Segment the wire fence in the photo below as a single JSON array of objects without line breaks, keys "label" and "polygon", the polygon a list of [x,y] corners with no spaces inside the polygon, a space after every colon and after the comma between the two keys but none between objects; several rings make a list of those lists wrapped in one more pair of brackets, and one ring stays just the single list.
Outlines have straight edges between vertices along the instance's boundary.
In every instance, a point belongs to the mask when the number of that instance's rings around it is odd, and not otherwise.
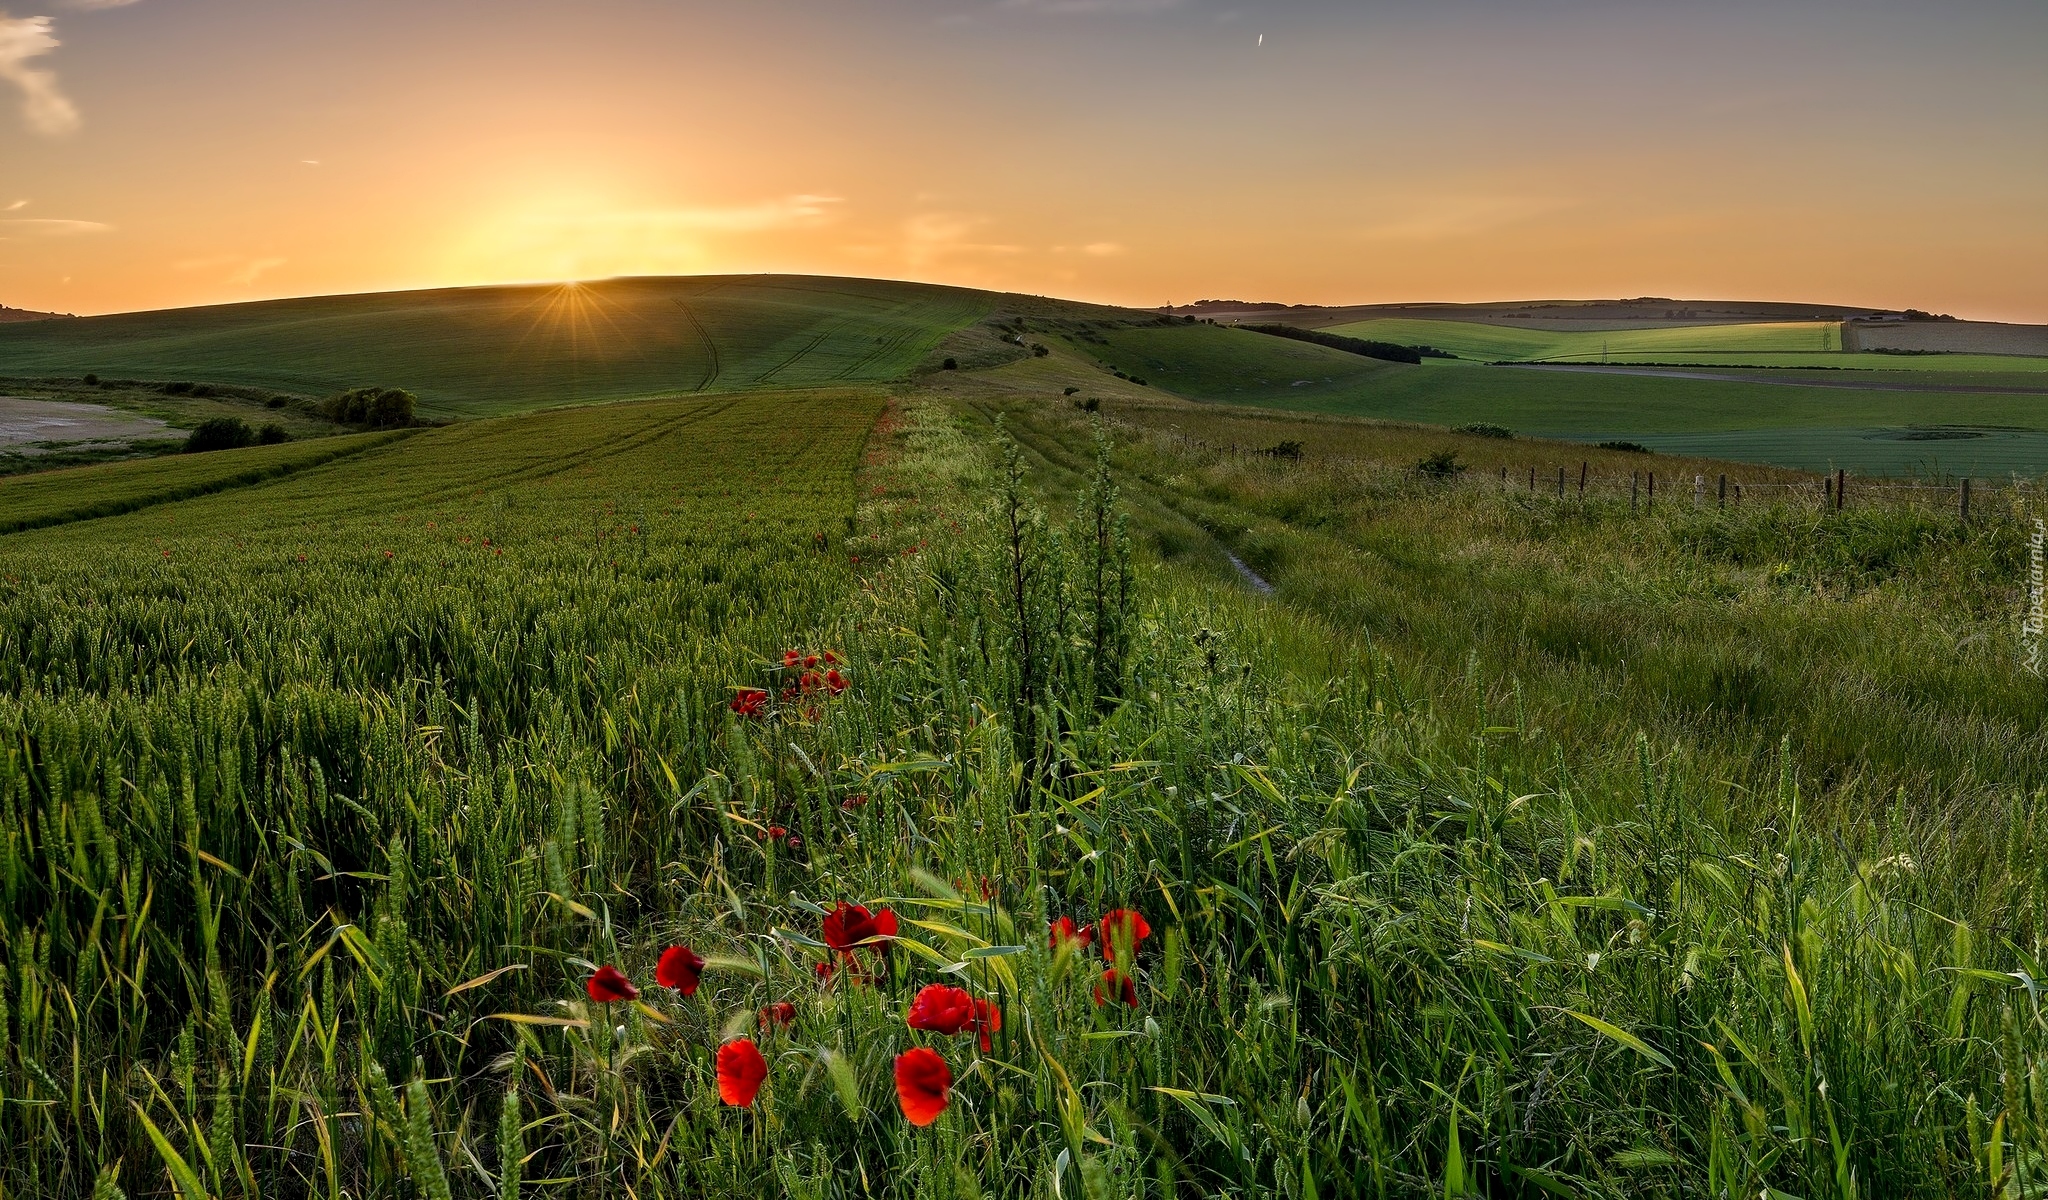
[{"label": "wire fence", "polygon": [[1444,460],[1403,467],[1382,460],[1345,455],[1311,453],[1297,445],[1258,447],[1218,442],[1106,416],[1103,424],[1188,455],[1203,455],[1313,469],[1392,474],[1439,484],[1487,487],[1562,501],[1627,497],[1632,509],[1646,512],[1673,505],[1722,508],[1769,502],[1808,502],[1823,511],[1902,506],[1952,510],[1960,521],[1985,512],[1987,504],[2003,507],[2033,498],[2034,484],[2015,478],[2003,486],[1968,477],[1930,482],[1850,475],[1845,469],[1799,481],[1766,476],[1786,472],[1758,466],[1755,476],[1738,471],[1706,473],[1645,467],[1625,475],[1594,470],[1590,460],[1470,467]]}]

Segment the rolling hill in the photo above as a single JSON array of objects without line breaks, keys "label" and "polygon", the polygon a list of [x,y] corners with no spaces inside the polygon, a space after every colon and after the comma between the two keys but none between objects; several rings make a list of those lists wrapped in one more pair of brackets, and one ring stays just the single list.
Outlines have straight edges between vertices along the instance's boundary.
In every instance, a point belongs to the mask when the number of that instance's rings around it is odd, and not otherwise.
[{"label": "rolling hill", "polygon": [[246,384],[321,395],[363,385],[402,386],[417,394],[429,415],[474,417],[563,404],[648,396],[880,381],[905,375],[946,333],[977,320],[991,306],[987,295],[959,289],[876,281],[762,276],[624,279],[577,285],[473,288],[299,299],[10,325],[0,329],[0,376],[101,375]]}]

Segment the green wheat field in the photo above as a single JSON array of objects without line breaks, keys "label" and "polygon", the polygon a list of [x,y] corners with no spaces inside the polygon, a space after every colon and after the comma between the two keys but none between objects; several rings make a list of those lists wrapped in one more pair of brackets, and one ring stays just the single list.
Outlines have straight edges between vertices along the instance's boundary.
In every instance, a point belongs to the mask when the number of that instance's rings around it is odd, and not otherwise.
[{"label": "green wheat field", "polygon": [[2048,1196],[2048,694],[2022,664],[2031,492],[2013,479],[1909,490],[1866,479],[1836,508],[1810,456],[1728,461],[1534,439],[1532,433],[1693,434],[2019,420],[2024,394],[1860,391],[1805,405],[1803,388],[1383,362],[1249,332],[1046,300],[876,283],[755,278],[306,301],[0,328],[0,376],[60,391],[84,375],[276,388],[279,405],[371,383],[416,391],[420,425],[0,478],[0,1196],[1019,1198]]}]

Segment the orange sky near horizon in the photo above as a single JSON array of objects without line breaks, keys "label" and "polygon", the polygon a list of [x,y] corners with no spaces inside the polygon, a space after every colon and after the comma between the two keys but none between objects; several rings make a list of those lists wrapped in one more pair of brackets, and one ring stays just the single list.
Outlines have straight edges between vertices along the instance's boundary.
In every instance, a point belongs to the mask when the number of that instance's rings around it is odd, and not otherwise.
[{"label": "orange sky near horizon", "polygon": [[2020,0],[1969,0],[1934,11],[1897,0],[1718,0],[1713,6],[1638,0],[1417,0],[1373,5],[1327,0],[774,0],[589,0],[577,6],[486,0],[54,0],[46,18],[0,0],[0,305],[90,313],[334,292],[642,274],[781,271],[909,278],[1148,306],[1216,297],[1330,303],[1663,295],[1929,308],[1977,319],[2048,321],[2048,7]]}]

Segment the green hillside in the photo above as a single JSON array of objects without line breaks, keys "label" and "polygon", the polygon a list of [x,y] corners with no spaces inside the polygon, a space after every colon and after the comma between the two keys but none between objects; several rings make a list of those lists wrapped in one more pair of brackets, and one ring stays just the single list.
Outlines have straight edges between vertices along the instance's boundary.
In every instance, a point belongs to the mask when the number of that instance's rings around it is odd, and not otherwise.
[{"label": "green hillside", "polygon": [[[1457,363],[1392,364],[1285,338],[1216,326],[1097,323],[1085,337],[1068,334],[1065,345],[1107,370],[1143,379],[1153,389],[1194,400],[1449,426],[1490,422],[1532,436],[1584,441],[1633,440],[1671,453],[1715,456],[1813,470],[1842,466],[1875,474],[1964,472],[1986,477],[2048,473],[2048,397],[2024,389],[2032,377],[2023,374],[1973,375],[1779,372],[1752,378],[1699,378]],[[1432,322],[1413,322],[1379,333],[1406,337]]]},{"label": "green hillside", "polygon": [[478,416],[570,403],[653,395],[879,381],[904,375],[951,330],[971,323],[990,310],[991,297],[959,289],[863,280],[753,276],[625,279],[573,285],[458,289],[316,298],[0,326],[0,376],[85,375],[250,384],[320,396],[359,385],[400,386],[417,393],[429,415]]},{"label": "green hillside", "polygon": [[1420,319],[1379,319],[1329,327],[1328,332],[1354,337],[1436,347],[1481,362],[1549,362],[1688,363],[1756,367],[1823,367],[1889,371],[1905,369],[1942,372],[2048,372],[2048,358],[1993,355],[1900,355],[1865,352],[1843,353],[1840,322],[1781,322],[1616,330],[1563,331],[1479,323]]}]

